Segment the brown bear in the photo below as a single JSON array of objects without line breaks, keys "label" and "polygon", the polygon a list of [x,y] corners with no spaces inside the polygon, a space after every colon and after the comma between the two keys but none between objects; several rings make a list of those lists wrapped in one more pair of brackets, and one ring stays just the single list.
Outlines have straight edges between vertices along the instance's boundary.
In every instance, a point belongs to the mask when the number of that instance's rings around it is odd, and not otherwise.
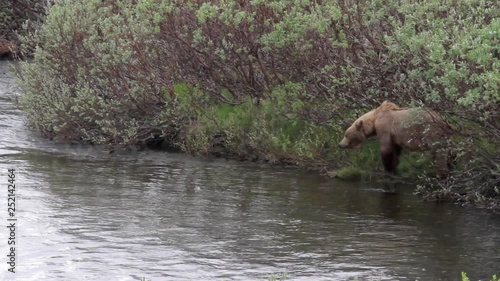
[{"label": "brown bear", "polygon": [[339,145],[342,148],[353,148],[358,146],[366,139],[375,135],[379,140],[382,159],[385,170],[390,173],[395,173],[399,162],[399,157],[402,149],[406,149],[410,151],[431,151],[438,178],[443,178],[447,176],[448,172],[448,139],[453,132],[451,126],[439,115],[435,112],[419,108],[400,108],[393,103],[385,101],[377,108],[367,113],[360,117],[346,130],[345,135]]},{"label": "brown bear", "polygon": [[17,45],[12,42],[2,38],[0,38],[0,57],[5,56],[10,56],[10,58],[14,58],[17,53],[18,49]]}]

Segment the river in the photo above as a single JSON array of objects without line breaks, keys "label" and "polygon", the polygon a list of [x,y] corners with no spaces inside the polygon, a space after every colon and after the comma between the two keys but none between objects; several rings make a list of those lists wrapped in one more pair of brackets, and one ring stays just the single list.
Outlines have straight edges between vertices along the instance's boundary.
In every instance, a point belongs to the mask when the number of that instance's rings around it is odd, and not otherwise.
[{"label": "river", "polygon": [[288,280],[459,280],[460,272],[465,270],[472,280],[487,280],[494,273],[500,273],[500,215],[492,211],[455,205],[424,202],[413,194],[414,186],[394,186],[389,190],[380,184],[367,182],[350,183],[324,177],[312,171],[207,158],[196,158],[181,154],[147,151],[118,151],[110,155],[104,148],[46,140],[28,128],[14,101],[20,96],[13,77],[8,70],[11,62],[0,60],[0,145],[1,215],[2,225],[7,225],[7,191],[8,169],[15,169],[16,199],[16,274],[8,272],[7,258],[9,230],[4,226],[0,232],[1,280],[142,280],[266,280],[273,273],[286,272]]}]

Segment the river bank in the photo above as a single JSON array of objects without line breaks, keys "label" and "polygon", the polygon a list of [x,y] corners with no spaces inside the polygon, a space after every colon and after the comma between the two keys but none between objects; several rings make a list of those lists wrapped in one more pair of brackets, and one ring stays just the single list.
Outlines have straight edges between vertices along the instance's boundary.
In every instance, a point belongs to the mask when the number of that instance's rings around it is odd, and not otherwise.
[{"label": "river bank", "polygon": [[[448,180],[437,180],[433,175],[429,157],[418,153],[405,156],[399,168],[403,180],[418,183],[420,192],[426,199],[473,202],[497,207],[500,196],[500,129],[498,103],[498,55],[494,33],[497,28],[500,8],[498,1],[475,1],[453,4],[451,8],[437,0],[400,6],[361,4],[351,9],[339,1],[324,3],[255,2],[229,3],[208,2],[195,4],[171,3],[158,5],[157,0],[113,2],[66,0],[51,6],[43,25],[29,39],[38,44],[32,63],[21,63],[19,84],[25,94],[20,101],[31,127],[49,138],[116,146],[154,146],[173,147],[193,155],[215,155],[245,160],[292,164],[354,178],[379,178],[381,167],[377,145],[371,142],[354,152],[339,151],[338,144],[348,123],[388,99],[402,106],[429,108],[445,116],[457,129],[458,136],[450,140],[456,148],[457,164]],[[431,25],[426,18],[432,14]],[[67,19],[79,19],[77,24]]]},{"label": "river bank", "polygon": [[[488,280],[499,263],[500,225],[496,213],[487,210],[424,202],[412,194],[415,187],[401,184],[389,186],[373,182],[342,182],[296,167],[283,167],[154,151],[116,151],[110,154],[106,147],[76,144],[44,138],[26,126],[26,120],[16,104],[20,93],[13,76],[7,73],[10,63],[0,60],[0,170],[15,169],[19,203],[18,222],[23,225],[17,232],[19,254],[17,280],[59,280],[86,279],[135,280],[145,277],[154,280],[264,280],[273,273],[286,272],[289,280],[406,280],[460,280],[460,271],[466,271],[471,280]],[[0,277],[7,277],[4,262]],[[5,237],[7,229],[3,228],[1,235]]]}]

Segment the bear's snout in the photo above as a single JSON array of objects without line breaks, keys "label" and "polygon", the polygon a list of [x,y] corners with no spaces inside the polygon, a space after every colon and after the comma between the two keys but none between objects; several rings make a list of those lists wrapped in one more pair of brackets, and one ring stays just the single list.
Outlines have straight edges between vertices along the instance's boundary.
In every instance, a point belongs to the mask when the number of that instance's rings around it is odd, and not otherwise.
[{"label": "bear's snout", "polygon": [[344,137],[340,143],[339,142],[339,147],[342,148],[347,148],[349,147],[348,140]]}]

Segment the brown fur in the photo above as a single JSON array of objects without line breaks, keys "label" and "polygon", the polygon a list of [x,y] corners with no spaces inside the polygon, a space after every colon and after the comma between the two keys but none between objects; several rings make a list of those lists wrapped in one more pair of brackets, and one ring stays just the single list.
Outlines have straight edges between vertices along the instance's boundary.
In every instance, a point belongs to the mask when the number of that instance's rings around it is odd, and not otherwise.
[{"label": "brown fur", "polygon": [[0,57],[3,56],[9,56],[12,58],[15,56],[18,50],[18,48],[16,44],[8,40],[1,38],[0,39]]},{"label": "brown fur", "polygon": [[445,177],[448,172],[448,161],[447,140],[453,131],[448,123],[440,116],[435,112],[417,108],[400,108],[393,103],[386,101],[377,108],[365,114],[356,120],[346,131],[345,136],[339,144],[341,148],[351,148],[359,146],[365,139],[376,135],[380,142],[380,146],[381,154],[385,170],[394,174],[399,163],[399,157],[402,149],[406,149],[410,151],[431,151],[436,168],[438,177]]}]

